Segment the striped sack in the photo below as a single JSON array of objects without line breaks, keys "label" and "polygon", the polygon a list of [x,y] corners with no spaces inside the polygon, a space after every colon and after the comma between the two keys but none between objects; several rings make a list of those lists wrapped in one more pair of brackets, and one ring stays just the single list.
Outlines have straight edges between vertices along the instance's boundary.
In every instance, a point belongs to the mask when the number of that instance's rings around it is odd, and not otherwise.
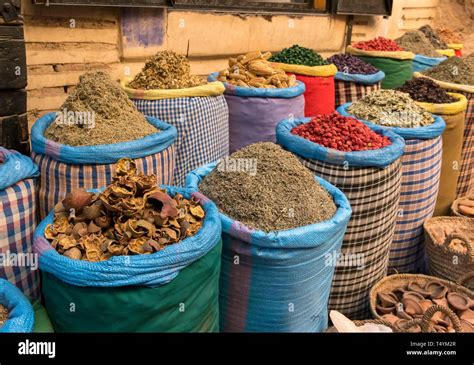
[{"label": "striped sack", "polygon": [[423,222],[433,215],[437,199],[441,169],[442,153],[442,141],[441,136],[430,140],[406,139],[405,153],[402,157],[402,172],[403,170],[400,204],[395,233],[391,249],[389,269],[393,269],[401,273],[416,273],[425,271],[425,255]]},{"label": "striped sack", "polygon": [[334,261],[336,266],[329,301],[329,309],[340,311],[351,319],[361,319],[369,317],[368,294],[371,286],[386,275],[390,246],[394,231],[400,193],[401,173],[401,165],[400,158],[403,153],[404,143],[402,138],[390,131],[375,127],[376,132],[390,139],[391,144],[381,149],[351,152],[345,152],[328,148],[292,134],[291,130],[295,127],[308,122],[307,118],[300,120],[283,120],[277,127],[277,142],[285,148],[299,157],[303,164],[311,170],[314,174],[323,178],[340,189],[349,200],[353,212],[344,237],[340,254]]},{"label": "striped sack", "polygon": [[[4,255],[3,262],[0,266],[0,277],[8,280],[15,285],[27,296],[31,298],[35,298],[39,297],[39,278],[37,268],[38,263],[37,257],[32,256],[33,234],[37,224],[36,213],[36,179],[27,178],[12,185],[4,190],[0,190],[0,252]],[[16,257],[20,262],[10,261],[8,257]],[[15,256],[10,256],[10,254],[15,254]]]},{"label": "striped sack", "polygon": [[[390,257],[389,269],[393,269],[400,273],[425,271],[423,227],[423,222],[433,215],[438,194],[442,160],[442,141],[441,136],[446,127],[446,123],[440,116],[432,114],[434,120],[432,124],[416,128],[394,127],[379,126],[366,120],[360,120],[371,128],[375,127],[387,129],[397,134],[405,139],[406,147],[402,160],[402,186],[399,211]],[[350,104],[344,104],[338,108],[338,112],[345,116],[352,116],[346,111]]]},{"label": "striped sack", "polygon": [[97,189],[105,186],[110,183],[115,172],[115,163],[122,158],[130,158],[134,160],[138,171],[147,174],[155,174],[157,178],[157,183],[168,185],[172,183],[175,164],[175,150],[174,143],[177,133],[176,128],[155,118],[147,117],[148,121],[160,131],[140,139],[120,143],[89,146],[71,146],[59,144],[44,137],[44,133],[47,128],[55,119],[55,113],[50,113],[37,120],[32,129],[32,157],[39,167],[40,171],[39,192],[38,191],[40,218],[44,219],[57,203],[63,200],[66,194],[74,189]]},{"label": "striped sack", "polygon": [[170,99],[152,100],[133,98],[132,99],[139,111],[146,115],[154,117],[169,123],[177,128],[177,138],[175,143],[176,151],[176,166],[174,174],[174,185],[183,186],[187,173],[203,165],[221,159],[229,154],[229,117],[227,104],[223,95],[205,97],[186,97]]},{"label": "striped sack", "polygon": [[[222,269],[220,283],[220,323],[221,331],[230,332],[321,332],[327,328],[327,304],[334,267],[326,262],[332,258],[333,251],[338,253],[351,211],[349,203],[341,191],[322,179],[316,177],[317,181],[331,194],[338,209],[335,215],[329,220],[323,222],[288,230],[268,233],[251,229],[221,213],[223,236]],[[189,188],[198,189],[199,182],[217,166],[213,163],[200,168],[189,174],[186,181]]]},{"label": "striped sack", "polygon": [[472,93],[456,91],[466,96],[468,103],[466,113],[464,130],[461,165],[461,170],[457,186],[457,198],[461,197],[467,194],[467,192],[474,188],[474,94]]},{"label": "striped sack", "polygon": [[374,91],[380,90],[381,86],[381,82],[376,83],[371,85],[352,82],[339,80],[335,79],[335,94],[336,106],[338,106],[348,102],[354,102],[360,99],[366,95]]}]

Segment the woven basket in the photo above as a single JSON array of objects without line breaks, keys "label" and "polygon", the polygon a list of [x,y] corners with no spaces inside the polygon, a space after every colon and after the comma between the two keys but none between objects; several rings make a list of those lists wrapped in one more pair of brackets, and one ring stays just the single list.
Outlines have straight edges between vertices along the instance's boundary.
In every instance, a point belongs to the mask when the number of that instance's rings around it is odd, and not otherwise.
[{"label": "woven basket", "polygon": [[400,329],[396,326],[393,325],[389,322],[382,319],[370,319],[366,320],[358,320],[354,321],[354,324],[358,327],[362,326],[367,323],[379,324],[384,325],[390,328],[394,333],[396,332],[400,332]]},{"label": "woven basket", "polygon": [[[431,275],[452,281],[465,286],[474,291],[474,281],[468,280],[474,276],[474,219],[463,217],[435,217],[425,221],[424,225],[425,233],[425,245],[427,252],[429,267],[429,271]],[[453,239],[459,239],[467,249],[466,253],[462,253],[449,247],[449,245]],[[456,232],[443,237],[439,235],[439,229],[444,226],[454,228]]]},{"label": "woven basket", "polygon": [[[387,276],[372,287],[369,297],[370,301],[370,309],[374,318],[378,320],[384,320],[377,312],[376,307],[377,293],[381,291],[390,291],[400,286],[404,286],[409,282],[414,281],[423,286],[429,281],[436,280],[450,289],[450,290],[465,294],[472,300],[474,300],[474,292],[462,286],[450,281],[430,276],[418,274],[397,274],[395,275]],[[430,320],[434,313],[441,311],[447,315],[451,319],[454,328],[457,332],[461,332],[461,325],[458,317],[448,308],[442,306],[434,305],[424,313],[423,318],[418,319],[414,319],[397,328],[398,332],[407,332],[412,326],[417,325],[421,326],[422,331],[430,332]]]},{"label": "woven basket", "polygon": [[453,201],[453,202],[451,206],[451,210],[453,214],[453,215],[461,217],[467,217],[473,219],[474,219],[474,217],[470,217],[465,215],[460,212],[459,211],[458,207],[460,200],[464,198],[465,197],[461,197]]}]

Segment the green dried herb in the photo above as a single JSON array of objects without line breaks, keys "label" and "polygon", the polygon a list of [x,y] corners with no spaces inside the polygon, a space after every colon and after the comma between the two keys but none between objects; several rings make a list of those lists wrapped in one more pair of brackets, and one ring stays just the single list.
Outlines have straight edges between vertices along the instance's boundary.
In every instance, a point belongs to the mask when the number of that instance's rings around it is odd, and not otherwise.
[{"label": "green dried herb", "polygon": [[410,98],[409,94],[393,90],[379,90],[367,95],[351,105],[347,111],[358,118],[369,121],[373,123],[385,126],[410,128],[414,128],[429,125],[433,123],[434,119],[432,115],[419,106]]},{"label": "green dried herb", "polygon": [[62,116],[65,112],[76,112],[93,117],[93,124],[87,125],[76,123],[57,118],[45,131],[45,137],[58,143],[73,146],[95,145],[117,143],[139,139],[159,131],[145,119],[144,115],[140,113],[124,91],[120,88],[119,84],[115,81],[105,71],[97,71],[83,74],[73,93],[69,96],[61,107],[58,116]]},{"label": "green dried herb", "polygon": [[309,66],[320,66],[329,64],[320,54],[311,49],[307,48],[297,45],[293,45],[292,47],[286,48],[280,52],[272,56],[268,61],[274,62],[278,62],[283,63]]},{"label": "green dried herb", "polygon": [[451,57],[434,67],[422,72],[422,74],[434,79],[451,83],[461,84],[466,85],[474,85],[474,67],[471,66],[473,62],[469,60],[466,63],[465,59],[457,57]]},{"label": "green dried herb", "polygon": [[413,53],[429,57],[434,57],[439,58],[443,56],[436,52],[436,50],[426,36],[422,32],[417,30],[407,32],[399,38],[395,39],[396,43],[405,50],[413,52]]},{"label": "green dried herb", "polygon": [[242,162],[242,166],[249,166],[253,160],[255,169],[252,174],[248,170],[228,169],[222,161],[199,185],[200,191],[214,201],[222,212],[252,228],[266,231],[285,230],[307,225],[327,220],[333,216],[337,209],[330,194],[316,181],[310,171],[304,167],[295,155],[284,150],[276,144],[267,142],[250,145],[232,154],[227,161]]},{"label": "green dried herb", "polygon": [[134,79],[127,86],[134,89],[154,90],[152,89],[179,89],[197,86],[207,83],[202,77],[190,74],[190,65],[188,60],[185,55],[180,55],[172,51],[161,51],[147,61],[142,71],[136,75]]}]

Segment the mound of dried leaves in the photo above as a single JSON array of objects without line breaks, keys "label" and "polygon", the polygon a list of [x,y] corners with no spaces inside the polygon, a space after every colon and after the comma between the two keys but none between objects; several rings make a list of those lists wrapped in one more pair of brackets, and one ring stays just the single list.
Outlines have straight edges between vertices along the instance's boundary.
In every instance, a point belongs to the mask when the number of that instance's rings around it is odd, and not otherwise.
[{"label": "mound of dried leaves", "polygon": [[94,194],[81,190],[72,191],[55,208],[54,223],[47,226],[45,230],[45,237],[59,253],[70,258],[91,261],[103,261],[118,255],[150,254],[161,250],[167,246],[178,242],[197,233],[202,226],[205,214],[200,204],[192,198],[188,200],[178,193],[173,198],[156,185],[156,176],[152,175],[137,174],[134,162],[129,159],[122,159],[117,163],[116,172],[112,182],[102,193]]},{"label": "mound of dried leaves", "polygon": [[186,56],[177,54],[173,51],[161,51],[151,58],[147,60],[144,67],[127,86],[134,89],[142,89],[146,90],[161,89],[179,89],[192,87],[202,85],[206,83],[205,79],[199,76],[190,74],[190,65]]}]

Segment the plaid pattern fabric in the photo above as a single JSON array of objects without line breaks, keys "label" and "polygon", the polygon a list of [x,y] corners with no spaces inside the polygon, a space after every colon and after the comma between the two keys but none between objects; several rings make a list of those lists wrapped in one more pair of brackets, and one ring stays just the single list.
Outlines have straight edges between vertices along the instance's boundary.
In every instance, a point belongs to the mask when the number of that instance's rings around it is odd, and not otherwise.
[{"label": "plaid pattern fabric", "polygon": [[396,217],[398,210],[401,182],[401,163],[399,159],[383,169],[368,167],[356,167],[340,166],[319,161],[300,158],[303,164],[318,176],[322,177],[340,189],[347,197],[350,202],[353,212],[344,237],[341,250],[342,257],[344,261],[336,266],[329,301],[329,309],[338,310],[352,319],[361,319],[370,318],[368,296],[371,287],[386,275],[390,248],[394,231]]},{"label": "plaid pattern fabric", "polygon": [[[115,164],[98,164],[76,165],[69,164],[54,160],[46,155],[33,153],[32,158],[39,168],[40,172],[39,193],[38,191],[39,201],[40,218],[44,219],[57,203],[63,199],[67,193],[74,189],[82,188],[89,189],[94,189],[106,186],[112,181],[112,177],[115,172]],[[157,174],[157,184],[171,185],[172,181],[175,164],[175,149],[173,144],[159,153],[139,158],[134,160],[137,166],[137,170],[146,174]]]},{"label": "plaid pattern fabric", "polygon": [[466,112],[463,141],[461,165],[461,171],[458,179],[457,190],[457,198],[464,196],[469,190],[474,189],[474,94],[459,92],[465,95],[468,101],[468,104]]},{"label": "plaid pattern fabric", "polygon": [[395,231],[390,254],[389,270],[393,269],[400,273],[415,273],[424,271],[425,255],[423,223],[433,215],[439,188],[439,180],[441,171],[442,151],[442,141],[441,136],[430,140],[406,140],[405,152],[402,157],[402,183],[399,209]]},{"label": "plaid pattern fabric", "polygon": [[[0,251],[3,255],[16,254],[33,254],[32,248],[34,231],[36,227],[36,183],[34,179],[25,179],[9,187],[4,190],[0,191]],[[8,280],[19,288],[27,296],[31,298],[38,298],[39,294],[39,276],[37,270],[32,270],[31,263],[38,264],[38,261],[33,262],[23,261],[25,257],[21,258],[17,255],[18,262],[7,260],[0,265],[0,277]],[[26,260],[31,260],[31,256]],[[22,265],[25,263],[29,265]]]},{"label": "plaid pattern fabric", "polygon": [[339,106],[345,103],[354,102],[360,99],[366,95],[374,91],[380,90],[381,86],[381,83],[378,83],[370,85],[363,84],[352,82],[345,81],[341,80],[335,80],[335,98],[336,106]]},{"label": "plaid pattern fabric", "polygon": [[229,122],[228,109],[224,95],[212,97],[190,97],[156,100],[132,99],[140,112],[148,116],[152,116],[172,125],[177,128],[177,137],[175,142],[176,150],[176,167],[174,175],[174,185],[182,186],[185,182],[186,175],[191,171],[201,166],[225,157],[229,154]]}]

